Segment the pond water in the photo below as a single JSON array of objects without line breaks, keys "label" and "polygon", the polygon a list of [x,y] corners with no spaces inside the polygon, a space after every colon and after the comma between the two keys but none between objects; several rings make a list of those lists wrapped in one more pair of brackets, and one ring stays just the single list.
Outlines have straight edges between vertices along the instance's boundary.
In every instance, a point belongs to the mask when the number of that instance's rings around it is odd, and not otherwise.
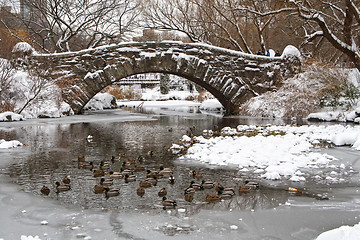
[{"label": "pond water", "polygon": [[[0,139],[16,139],[27,145],[18,149],[8,150],[1,150],[1,176],[4,181],[16,184],[10,187],[2,181],[0,193],[0,197],[9,192],[14,194],[8,198],[17,196],[18,189],[26,193],[26,198],[31,198],[31,202],[45,201],[41,207],[37,202],[31,205],[36,209],[42,208],[40,212],[33,213],[32,219],[39,219],[55,212],[64,218],[55,220],[60,230],[40,230],[38,234],[44,239],[76,239],[80,238],[107,239],[151,239],[170,236],[176,239],[186,239],[190,236],[199,238],[216,239],[223,237],[233,239],[312,239],[323,231],[340,225],[357,223],[360,210],[359,181],[357,172],[360,168],[358,153],[348,148],[339,148],[325,150],[355,167],[354,175],[349,176],[345,184],[333,186],[309,183],[305,186],[312,194],[304,196],[297,196],[286,190],[289,183],[263,182],[260,190],[244,195],[236,194],[232,199],[213,204],[205,204],[205,196],[215,190],[208,190],[197,192],[192,203],[186,202],[183,197],[185,189],[193,179],[189,172],[195,170],[203,173],[204,179],[221,183],[228,187],[239,187],[243,180],[252,176],[239,175],[237,169],[230,167],[216,167],[194,162],[181,161],[169,151],[169,147],[195,126],[194,134],[199,136],[204,129],[218,130],[225,126],[235,127],[240,124],[283,124],[292,122],[283,120],[243,118],[201,114],[197,110],[185,111],[174,111],[174,109],[145,109],[141,114],[124,110],[113,110],[92,112],[79,116],[74,116],[61,119],[36,119],[23,122],[0,123]],[[100,178],[95,178],[90,170],[78,168],[78,156],[85,156],[86,160],[99,164],[101,160],[109,162],[111,156],[116,156],[116,161],[110,164],[110,170],[120,171],[124,159],[136,160],[140,154],[145,160],[137,163],[152,171],[157,170],[162,166],[171,168],[176,181],[173,185],[169,184],[166,177],[160,178],[156,186],[146,189],[145,197],[139,198],[136,193],[140,181],[145,179],[145,171],[135,172],[138,181],[127,183],[122,179],[115,179],[112,187],[120,187],[120,196],[106,199],[103,194],[93,194],[93,187],[98,183]],[[163,186],[167,188],[167,197],[178,201],[177,210],[163,210],[157,193]],[[71,180],[71,191],[56,194],[54,184],[65,176],[69,176]],[[13,239],[20,232],[10,228],[6,230],[0,229],[0,238]],[[42,196],[40,190],[43,185],[49,186],[51,191],[49,196]],[[330,197],[330,200],[322,201],[315,198],[316,194],[323,194]],[[25,230],[35,223],[28,220],[19,226]],[[15,204],[17,211],[23,207],[28,206],[27,202],[20,201]],[[10,203],[3,196],[1,205],[10,207]],[[15,222],[19,221],[19,215],[15,220],[9,210],[8,214]],[[125,154],[126,158],[118,159],[119,154]],[[93,217],[92,225],[85,218]],[[65,212],[72,220],[66,222]],[[75,216],[83,219],[74,222]],[[51,204],[56,204],[56,210],[52,209]],[[6,214],[0,220],[5,222]],[[101,219],[102,224],[94,224]],[[91,140],[87,139],[88,134],[92,136]],[[155,154],[149,155],[150,150]]]}]

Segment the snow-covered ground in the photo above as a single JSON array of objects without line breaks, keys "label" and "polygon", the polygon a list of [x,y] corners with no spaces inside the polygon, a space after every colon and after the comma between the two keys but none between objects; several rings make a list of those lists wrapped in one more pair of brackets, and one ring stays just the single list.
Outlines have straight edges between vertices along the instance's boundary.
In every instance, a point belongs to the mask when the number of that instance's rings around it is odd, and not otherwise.
[{"label": "snow-covered ground", "polygon": [[[322,145],[331,143],[339,146],[350,145],[355,149],[360,150],[360,127],[354,127],[338,125],[328,126],[302,126],[298,127],[292,126],[255,126],[239,125],[236,129],[228,127],[222,129],[221,136],[206,138],[202,136],[191,138],[185,135],[182,140],[183,146],[176,144],[171,147],[175,153],[180,149],[189,147],[185,155],[180,157],[182,159],[192,160],[214,165],[230,165],[239,168],[241,172],[251,172],[254,177],[264,178],[270,180],[287,180],[295,182],[305,182],[310,175],[312,180],[320,182],[337,183],[344,181],[343,176],[351,173],[352,168],[348,166],[336,164],[337,159],[330,155],[313,151]],[[316,175],[308,173],[315,169],[318,171]],[[204,134],[209,135],[208,130]],[[326,171],[321,171],[321,169],[326,169]],[[191,144],[192,140],[196,143]]]}]

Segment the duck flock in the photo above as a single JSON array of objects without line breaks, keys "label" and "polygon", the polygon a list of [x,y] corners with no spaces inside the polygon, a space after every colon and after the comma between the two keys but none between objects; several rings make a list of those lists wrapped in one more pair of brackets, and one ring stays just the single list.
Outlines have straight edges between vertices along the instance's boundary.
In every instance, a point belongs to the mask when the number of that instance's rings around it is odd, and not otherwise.
[{"label": "duck flock", "polygon": [[[120,195],[120,188],[112,187],[115,181],[122,181],[126,184],[135,181],[139,182],[135,192],[139,197],[143,197],[152,187],[157,186],[159,179],[167,181],[169,185],[173,185],[176,181],[171,168],[160,166],[156,171],[147,169],[142,165],[144,158],[140,154],[136,160],[127,159],[126,154],[120,153],[118,157],[112,156],[110,160],[97,163],[86,161],[85,156],[79,156],[77,160],[79,169],[91,170],[93,177],[97,179],[98,183],[93,188],[94,194],[104,194],[105,198],[115,197]],[[243,184],[236,189],[232,187],[227,187],[209,180],[203,180],[205,179],[202,173],[198,171],[193,170],[189,172],[189,184],[184,190],[184,200],[188,202],[193,202],[196,192],[206,190],[205,202],[210,203],[220,202],[222,200],[230,199],[234,196],[236,192],[241,195],[260,188],[258,183],[246,180]],[[166,187],[162,187],[157,194],[164,209],[171,208],[175,208],[177,204],[176,200],[172,199],[168,195]],[[71,191],[71,181],[69,176],[65,176],[62,180],[55,183],[53,190],[58,194],[67,191]],[[51,189],[44,185],[39,192],[45,195],[50,195]],[[121,169],[118,171],[111,171],[112,165],[116,162],[121,162]],[[144,177],[139,177],[141,172],[145,172]],[[150,151],[148,155],[153,156],[154,152]]]}]

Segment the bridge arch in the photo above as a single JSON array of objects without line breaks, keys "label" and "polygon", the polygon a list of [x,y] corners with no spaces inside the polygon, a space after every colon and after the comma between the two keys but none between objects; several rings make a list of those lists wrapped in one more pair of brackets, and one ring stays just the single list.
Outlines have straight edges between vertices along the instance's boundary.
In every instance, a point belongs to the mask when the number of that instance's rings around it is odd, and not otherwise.
[{"label": "bridge arch", "polygon": [[161,73],[177,75],[199,85],[214,95],[225,108],[228,114],[236,113],[239,106],[247,100],[279,86],[283,78],[289,77],[300,71],[300,61],[297,55],[289,54],[284,54],[280,57],[271,57],[252,55],[204,44],[175,42],[132,42],[106,46],[74,52],[54,54],[41,54],[31,53],[26,59],[28,65],[50,70],[51,76],[61,88],[64,101],[68,103],[76,113],[81,113],[82,109],[91,98],[107,86],[113,84],[121,79],[137,74],[154,73]]}]

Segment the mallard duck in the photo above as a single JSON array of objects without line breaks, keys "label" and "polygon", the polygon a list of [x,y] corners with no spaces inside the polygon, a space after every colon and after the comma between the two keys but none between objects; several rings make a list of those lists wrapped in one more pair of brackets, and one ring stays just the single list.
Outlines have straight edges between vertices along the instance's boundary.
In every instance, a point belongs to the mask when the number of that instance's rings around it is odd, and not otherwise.
[{"label": "mallard duck", "polygon": [[60,182],[56,182],[56,187],[57,193],[70,190],[71,188],[72,187],[68,184],[60,184]]},{"label": "mallard duck", "polygon": [[203,190],[204,190],[204,186],[203,188],[202,184],[195,183],[194,181],[191,181],[190,185],[192,185],[190,186],[196,190],[196,191]]},{"label": "mallard duck", "polygon": [[105,186],[103,185],[95,185],[93,189],[94,189],[94,193],[97,194],[103,193],[105,190]]},{"label": "mallard duck", "polygon": [[148,181],[144,180],[146,181],[140,181],[139,186],[142,188],[150,188],[152,185],[152,183]]},{"label": "mallard duck", "polygon": [[148,178],[147,176],[146,181],[150,182],[153,186],[156,186],[158,182],[158,178],[155,176],[151,177],[153,178]]},{"label": "mallard duck", "polygon": [[104,189],[106,198],[112,197],[114,196],[118,196],[120,193],[120,189],[118,188],[111,188],[107,187]]},{"label": "mallard duck", "polygon": [[78,156],[78,162],[85,162],[85,156]]},{"label": "mallard duck", "polygon": [[192,202],[194,198],[193,195],[194,194],[186,193],[188,194],[184,194],[184,197],[185,201],[190,202]]},{"label": "mallard duck", "polygon": [[174,184],[175,182],[175,177],[171,175],[170,177],[169,175],[168,181],[170,184]]},{"label": "mallard duck", "polygon": [[50,191],[50,189],[46,186],[45,185],[41,188],[40,192],[45,195],[49,195]]},{"label": "mallard duck", "polygon": [[207,195],[206,198],[206,202],[210,202],[208,203],[215,202],[219,202],[221,201],[221,197],[217,194],[215,195]]},{"label": "mallard duck", "polygon": [[213,188],[215,184],[213,183],[215,182],[202,180],[201,184],[204,189],[209,189]]},{"label": "mallard duck", "polygon": [[136,172],[140,172],[145,170],[145,167],[136,165],[134,167],[134,171]]},{"label": "mallard duck", "polygon": [[191,185],[185,189],[184,194],[194,194],[195,192],[195,190]]},{"label": "mallard duck", "polygon": [[145,193],[145,189],[141,187],[137,189],[136,192],[138,196],[143,197]]},{"label": "mallard duck", "polygon": [[141,162],[143,161],[143,156],[140,154],[137,159],[140,163]]},{"label": "mallard duck", "polygon": [[136,164],[136,160],[127,159],[126,162],[126,164],[135,165]]},{"label": "mallard duck", "polygon": [[224,190],[223,184],[222,186],[219,182],[215,187],[216,192],[218,192],[220,190]]},{"label": "mallard duck", "polygon": [[162,165],[159,170],[160,170],[159,173],[159,175],[167,175],[168,176],[172,174],[174,172],[169,168],[164,168]]},{"label": "mallard duck", "polygon": [[126,158],[126,154],[124,153],[119,153],[119,158]]},{"label": "mallard duck", "polygon": [[105,175],[105,174],[104,170],[100,170],[102,169],[98,170],[94,170],[93,172],[93,176],[96,177],[101,177]]},{"label": "mallard duck", "polygon": [[111,161],[113,163],[115,163],[116,159],[115,160],[115,156],[111,156],[110,162]]},{"label": "mallard duck", "polygon": [[70,184],[71,181],[69,177],[67,176],[65,176],[62,181],[64,184]]},{"label": "mallard duck", "polygon": [[165,196],[162,198],[162,204],[164,208],[164,209],[169,208],[175,208],[177,205],[176,201],[174,200],[167,199]]},{"label": "mallard duck", "polygon": [[93,168],[93,162],[78,162],[78,168],[81,169],[88,169],[92,170]]},{"label": "mallard duck", "polygon": [[101,178],[100,181],[100,185],[109,186],[113,185],[113,179],[109,178],[104,179],[106,178]]},{"label": "mallard duck", "polygon": [[251,191],[251,187],[247,186],[240,186],[238,190],[239,194],[249,193]]},{"label": "mallard duck", "polygon": [[203,178],[203,174],[199,172],[197,172],[194,170],[193,169],[192,174],[193,178],[195,178],[199,180],[199,179]]},{"label": "mallard duck", "polygon": [[149,170],[147,170],[146,173],[147,173],[146,176],[148,178],[155,178],[153,177],[158,178],[159,178],[159,176],[158,172]]},{"label": "mallard duck", "polygon": [[119,172],[114,172],[110,171],[109,173],[109,177],[112,179],[119,179],[123,178],[123,174]]},{"label": "mallard duck", "polygon": [[133,171],[131,169],[127,169],[121,168],[120,170],[124,177],[127,173],[129,175],[133,175]]},{"label": "mallard duck", "polygon": [[226,199],[224,200],[232,198],[235,194],[235,191],[231,188],[227,188],[227,190],[223,189],[225,190],[219,190],[218,194],[221,195],[221,199]]},{"label": "mallard duck", "polygon": [[154,154],[154,152],[153,151],[149,151],[148,154],[148,155],[152,157]]},{"label": "mallard duck", "polygon": [[159,190],[158,195],[159,197],[163,197],[167,195],[167,190],[164,188],[163,188]]},{"label": "mallard duck", "polygon": [[244,183],[244,185],[249,187],[254,190],[257,189],[259,189],[259,183],[247,180],[245,180]]},{"label": "mallard duck", "polygon": [[136,181],[136,176],[134,175],[125,174],[124,176],[125,182],[126,183],[132,182]]},{"label": "mallard duck", "polygon": [[102,170],[106,170],[110,168],[110,167],[109,163],[102,161],[101,161],[99,165],[99,168]]}]

